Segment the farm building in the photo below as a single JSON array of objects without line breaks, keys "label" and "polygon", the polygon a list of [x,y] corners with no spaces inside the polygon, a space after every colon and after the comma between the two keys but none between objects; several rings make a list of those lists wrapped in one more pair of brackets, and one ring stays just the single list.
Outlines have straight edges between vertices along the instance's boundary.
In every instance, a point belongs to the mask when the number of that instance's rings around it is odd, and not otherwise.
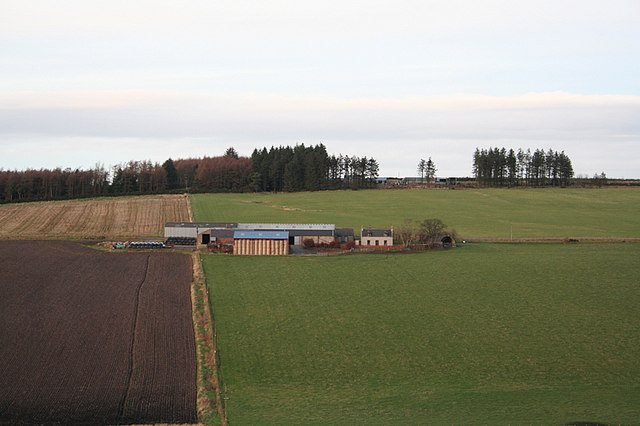
[{"label": "farm building", "polygon": [[203,244],[213,243],[224,244],[232,244],[234,241],[234,236],[235,228],[223,229],[212,228],[204,231],[198,235],[198,243]]},{"label": "farm building", "polygon": [[369,247],[384,246],[393,246],[393,227],[389,229],[377,229],[367,228],[361,227],[361,236],[360,245]]},{"label": "farm building", "polygon": [[335,232],[336,228],[334,224],[287,224],[265,223],[238,223],[238,230],[273,231],[285,231],[289,233],[289,244],[298,246],[303,244],[303,241],[310,239],[316,244],[324,243],[329,244],[335,240]]},{"label": "farm building", "polygon": [[167,244],[193,245],[198,244],[208,244],[210,241],[210,231],[213,229],[232,229],[238,224],[228,223],[204,223],[182,222],[170,222],[165,224],[164,235]]},{"label": "farm building", "polygon": [[285,231],[234,231],[234,238],[233,255],[285,255],[289,254],[289,233]]},{"label": "farm building", "polygon": [[398,177],[379,177],[377,178],[376,179],[376,183],[380,185],[386,186],[390,185],[395,186],[401,185],[403,183],[403,179]]},{"label": "farm building", "polygon": [[355,240],[353,228],[336,228],[335,233],[335,237],[338,241],[339,243],[344,244],[351,242]]},{"label": "farm building", "polygon": [[336,237],[336,228],[334,224],[289,224],[267,223],[188,223],[180,222],[178,223],[167,223],[165,226],[165,239],[187,238],[195,244],[207,244],[210,242],[229,243],[232,236],[232,232],[239,231],[259,231],[288,232],[288,237],[289,245],[302,245],[304,240],[310,239],[316,244],[324,243],[328,244],[334,241]]},{"label": "farm building", "polygon": [[437,186],[454,186],[457,184],[457,180],[455,177],[443,178],[437,177],[439,178],[413,177],[406,177],[401,179],[401,183],[405,185],[428,185],[433,184]]}]

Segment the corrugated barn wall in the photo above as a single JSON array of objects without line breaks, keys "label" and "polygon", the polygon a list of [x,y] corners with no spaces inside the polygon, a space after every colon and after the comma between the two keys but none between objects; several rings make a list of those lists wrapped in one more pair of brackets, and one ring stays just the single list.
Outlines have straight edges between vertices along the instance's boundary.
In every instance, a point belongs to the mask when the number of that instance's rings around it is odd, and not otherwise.
[{"label": "corrugated barn wall", "polygon": [[282,239],[234,239],[234,246],[233,255],[289,255],[289,247],[288,240]]}]

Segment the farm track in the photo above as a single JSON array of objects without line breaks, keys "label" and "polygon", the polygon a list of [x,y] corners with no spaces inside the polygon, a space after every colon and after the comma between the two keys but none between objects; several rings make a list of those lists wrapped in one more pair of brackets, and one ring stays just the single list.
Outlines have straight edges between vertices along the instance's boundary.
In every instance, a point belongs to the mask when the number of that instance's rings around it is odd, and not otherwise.
[{"label": "farm track", "polygon": [[135,295],[134,312],[134,319],[132,323],[129,363],[129,372],[126,389],[119,407],[118,414],[118,418],[122,420],[124,413],[125,405],[128,399],[131,388],[132,379],[134,374],[134,355],[135,351],[136,335],[138,331],[140,297],[142,287],[147,279],[149,267],[150,256],[147,255],[143,277],[136,289]]},{"label": "farm track", "polygon": [[[71,242],[49,241],[0,241],[0,313],[0,342],[0,424],[31,423],[73,423],[96,424],[132,423],[193,423],[197,422],[195,347],[191,314],[190,288],[192,273],[191,257],[173,253],[105,253]],[[24,268],[37,259],[38,268]]]},{"label": "farm track", "polygon": [[164,224],[169,221],[189,221],[188,200],[185,195],[159,195],[155,196],[125,197],[102,199],[78,200],[55,202],[43,202],[0,205],[0,239],[62,239],[77,238],[81,239],[162,237]]}]

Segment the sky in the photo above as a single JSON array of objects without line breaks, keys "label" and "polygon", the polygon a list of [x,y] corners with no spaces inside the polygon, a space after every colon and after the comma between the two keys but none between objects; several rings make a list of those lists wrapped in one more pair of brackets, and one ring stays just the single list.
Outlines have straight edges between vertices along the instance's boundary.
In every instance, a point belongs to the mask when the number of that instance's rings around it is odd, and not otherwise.
[{"label": "sky", "polygon": [[440,176],[470,176],[474,148],[499,147],[564,151],[571,158],[577,176],[605,172],[608,177],[640,178],[640,24],[639,0],[366,0],[173,1],[165,0],[0,0],[0,169],[110,167],[131,160],[148,160],[161,163],[168,159],[222,155],[229,146],[248,157],[256,147],[324,143],[329,153],[373,157],[380,163],[380,176],[417,176],[418,161],[432,157]]}]

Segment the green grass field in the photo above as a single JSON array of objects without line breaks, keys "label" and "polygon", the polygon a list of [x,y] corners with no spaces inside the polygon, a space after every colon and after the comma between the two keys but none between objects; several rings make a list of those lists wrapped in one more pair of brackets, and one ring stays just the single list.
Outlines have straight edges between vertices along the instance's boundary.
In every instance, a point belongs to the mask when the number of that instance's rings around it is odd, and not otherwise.
[{"label": "green grass field", "polygon": [[[637,424],[640,414],[640,291],[640,244],[519,245],[476,243],[451,250],[405,255],[374,254],[333,257],[278,257],[202,256],[217,325],[222,377],[229,390],[228,417],[234,424],[373,424],[530,423],[559,424],[578,421]],[[221,217],[196,217],[207,220],[231,220],[231,201]],[[276,202],[301,205],[305,195],[291,196]],[[207,200],[244,200],[260,196],[213,197]],[[239,209],[237,213],[246,221],[258,209]],[[509,197],[525,196],[528,191],[506,191]],[[588,208],[614,202],[601,199]],[[500,199],[508,196],[488,192],[487,196]],[[463,196],[483,199],[483,192]],[[276,213],[266,220],[279,220]]]},{"label": "green grass field", "polygon": [[391,190],[335,191],[308,193],[248,194],[198,194],[191,197],[196,221],[231,222],[335,223],[338,227],[353,227],[358,234],[361,225],[376,227],[400,226],[405,218],[411,219],[440,218],[449,226],[455,228],[462,238],[502,238],[581,237],[640,237],[640,221],[637,216],[640,203],[640,188],[581,189],[565,188],[537,189],[427,190]]}]

